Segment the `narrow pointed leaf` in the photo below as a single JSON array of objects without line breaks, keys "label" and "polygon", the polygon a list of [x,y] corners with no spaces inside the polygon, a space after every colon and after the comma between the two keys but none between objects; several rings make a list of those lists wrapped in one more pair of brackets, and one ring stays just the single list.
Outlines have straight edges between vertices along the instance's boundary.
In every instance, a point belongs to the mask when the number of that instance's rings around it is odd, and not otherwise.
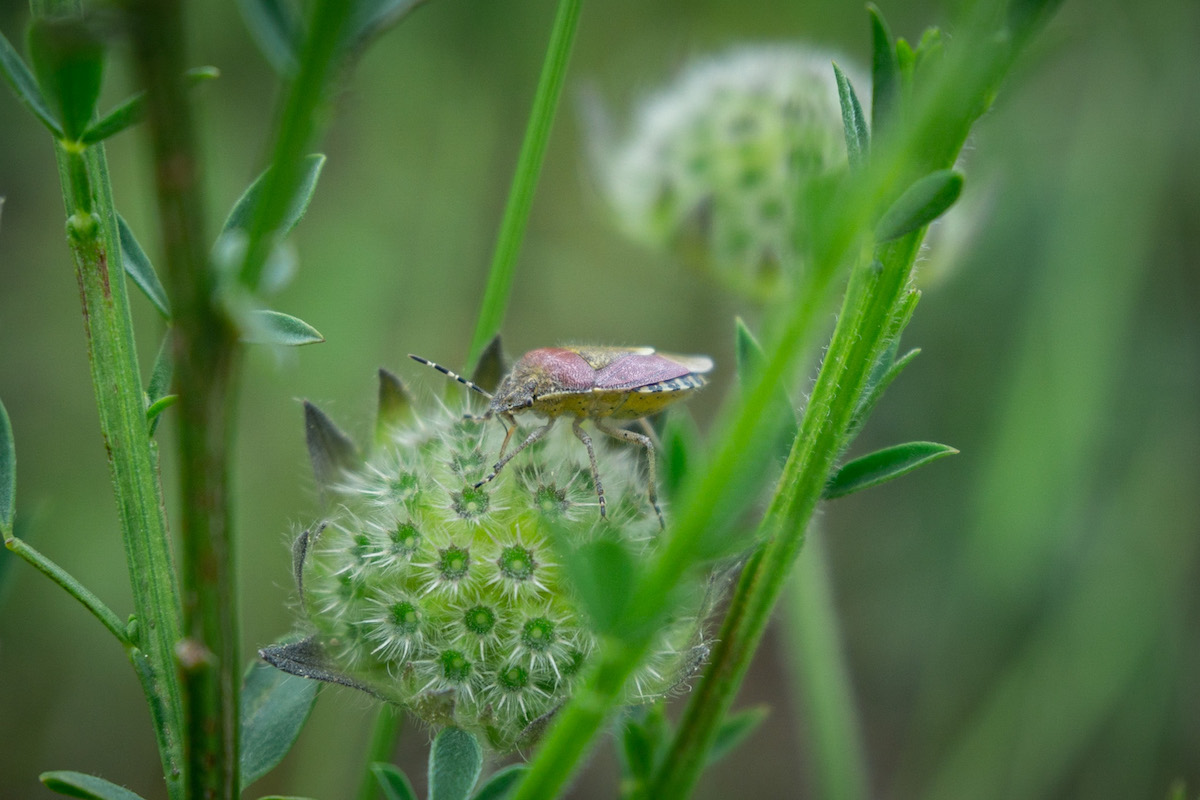
[{"label": "narrow pointed leaf", "polygon": [[488,779],[474,796],[473,800],[503,800],[510,795],[523,775],[528,771],[528,766],[524,764],[513,764],[498,771]]},{"label": "narrow pointed leaf", "polygon": [[179,400],[178,395],[166,395],[153,403],[147,408],[146,413],[147,422],[151,427],[151,434],[156,429],[158,420],[164,410],[172,406]]},{"label": "narrow pointed leaf", "polygon": [[259,656],[270,665],[289,674],[311,680],[338,684],[363,691],[376,696],[373,690],[338,671],[326,654],[319,642],[310,637],[299,641],[275,644],[259,649]]},{"label": "narrow pointed leaf", "polygon": [[351,439],[339,429],[327,415],[314,405],[304,401],[306,442],[316,481],[319,487],[325,489],[336,483],[342,471],[356,467],[359,461],[357,451]]},{"label": "narrow pointed leaf", "polygon": [[282,671],[260,661],[254,661],[245,675],[240,698],[241,714],[240,759],[241,789],[259,779],[277,765],[291,748],[308,718],[315,703],[320,684]]},{"label": "narrow pointed leaf", "polygon": [[29,29],[28,44],[33,69],[39,84],[51,106],[58,111],[64,137],[73,141],[78,140],[86,129],[94,113],[101,86],[105,49],[102,41],[82,18],[73,17],[58,19],[36,18]]},{"label": "narrow pointed leaf", "polygon": [[166,320],[172,318],[166,293],[148,257],[125,220],[118,214],[118,225],[122,263],[125,271]]},{"label": "narrow pointed leaf", "polygon": [[[766,362],[765,354],[753,334],[739,317],[736,321],[735,339],[738,379],[743,392],[749,392],[753,386],[757,372]],[[769,407],[763,412],[781,421],[777,451],[778,455],[785,455],[790,449],[799,429],[796,412],[785,391],[781,387],[774,397]]]},{"label": "narrow pointed leaf", "polygon": [[375,762],[370,765],[370,770],[379,786],[386,800],[419,800],[406,774],[394,765],[382,762]]},{"label": "narrow pointed leaf", "polygon": [[890,31],[879,10],[872,2],[867,7],[871,19],[872,35],[872,130],[877,137],[888,125],[893,123],[899,112],[899,106],[901,83],[894,42]]},{"label": "narrow pointed leaf", "polygon": [[770,709],[765,705],[758,705],[731,715],[724,720],[718,729],[712,747],[707,755],[706,764],[710,766],[731,752],[754,732],[769,715]]},{"label": "narrow pointed leaf", "polygon": [[325,342],[323,335],[303,320],[277,311],[266,309],[259,309],[250,312],[248,319],[248,329],[243,333],[242,340],[247,343],[289,346],[299,346]]},{"label": "narrow pointed leaf", "polygon": [[294,12],[292,4],[284,0],[238,0],[238,5],[252,37],[268,62],[280,76],[290,76],[295,73],[298,61],[297,54],[301,39],[301,23]]},{"label": "narrow pointed leaf", "polygon": [[[324,154],[310,154],[303,159],[300,170],[300,180],[288,211],[279,226],[278,231],[281,236],[286,236],[295,226],[308,208],[325,161]],[[248,231],[268,173],[269,168],[258,176],[235,203],[223,225],[222,234],[237,230]]]},{"label": "narrow pointed leaf", "polygon": [[640,721],[633,719],[628,719],[624,725],[621,738],[623,762],[630,775],[639,783],[643,783],[651,776],[654,765],[655,753],[654,744],[645,728]]},{"label": "narrow pointed leaf", "polygon": [[15,445],[10,421],[3,402],[0,402],[0,533],[6,541],[12,535],[15,512],[16,466]]},{"label": "narrow pointed leaf", "polygon": [[378,408],[374,436],[377,445],[385,441],[390,430],[412,418],[412,399],[402,382],[398,377],[386,369],[380,368],[378,372],[379,383],[378,398]]},{"label": "narrow pointed leaf", "polygon": [[125,788],[99,777],[72,771],[53,771],[42,773],[39,777],[42,783],[52,791],[65,796],[87,800],[142,800],[141,796]]},{"label": "narrow pointed leaf", "polygon": [[471,380],[485,390],[494,393],[500,382],[507,372],[502,353],[501,339],[498,334],[489,343],[481,355],[479,362],[472,376]]},{"label": "narrow pointed leaf", "polygon": [[702,466],[699,462],[703,454],[700,444],[700,433],[692,417],[684,411],[676,409],[669,412],[660,437],[661,469],[657,479],[661,482],[665,495],[669,498],[678,492],[686,476],[690,473],[698,473]]},{"label": "narrow pointed leaf", "polygon": [[892,205],[884,214],[876,226],[875,237],[877,242],[882,243],[897,239],[929,224],[947,210],[959,197],[963,184],[963,175],[951,168],[934,172],[914,182]]},{"label": "narrow pointed leaf", "polygon": [[442,730],[434,740],[429,759],[429,800],[466,800],[478,779],[482,769],[482,751],[478,742],[472,734],[455,727],[447,727]]},{"label": "narrow pointed leaf", "polygon": [[[79,139],[83,144],[90,145],[106,140],[141,121],[145,114],[145,92],[140,92],[128,98],[89,126]],[[207,66],[190,69],[184,74],[190,86],[219,77],[219,71],[216,67]]]},{"label": "narrow pointed leaf", "polygon": [[848,430],[846,446],[862,427],[890,384],[894,381],[908,364],[921,352],[919,348],[914,348],[899,358],[894,358],[894,351],[890,351],[886,360],[880,363],[870,377],[867,389],[855,411],[854,417]]},{"label": "narrow pointed leaf", "polygon": [[891,480],[912,471],[925,464],[943,457],[959,453],[956,449],[945,445],[929,442],[911,442],[880,450],[852,461],[840,468],[827,484],[823,496],[827,500],[847,495]]},{"label": "narrow pointed leaf", "polygon": [[33,75],[25,63],[6,37],[0,32],[0,71],[18,99],[40,122],[59,138],[63,135],[62,127],[41,92]]},{"label": "narrow pointed leaf", "polygon": [[833,66],[839,96],[849,165],[852,170],[860,168],[866,163],[869,152],[870,134],[868,124],[859,100],[851,83],[835,62]]},{"label": "narrow pointed leaf", "polygon": [[147,416],[151,437],[156,430],[161,412],[175,401],[163,405],[162,401],[167,399],[173,371],[173,365],[170,348],[170,332],[168,331],[161,344],[153,366],[146,390]]}]

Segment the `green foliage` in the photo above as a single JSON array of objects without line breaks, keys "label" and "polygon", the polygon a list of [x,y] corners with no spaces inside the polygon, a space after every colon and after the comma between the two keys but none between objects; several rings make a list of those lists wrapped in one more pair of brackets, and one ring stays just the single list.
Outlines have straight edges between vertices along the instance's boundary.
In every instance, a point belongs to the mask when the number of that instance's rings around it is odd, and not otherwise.
[{"label": "green foliage", "polygon": [[2,401],[0,401],[0,533],[6,541],[12,535],[15,512],[16,466],[16,458],[15,447],[10,419]]},{"label": "green foliage", "polygon": [[963,184],[963,176],[955,170],[947,169],[932,173],[916,181],[890,206],[876,225],[875,238],[880,244],[892,241],[922,228],[942,215],[959,197]]},{"label": "green foliage", "polygon": [[252,310],[247,318],[248,326],[241,339],[248,343],[287,346],[299,346],[324,342],[324,337],[313,327],[298,318],[280,312],[267,309]]},{"label": "green foliage", "polygon": [[124,219],[118,215],[118,226],[122,261],[125,271],[151,302],[163,318],[169,320],[171,316],[169,304],[165,291],[149,258],[137,240],[132,230]]},{"label": "green foliage", "polygon": [[69,771],[54,771],[43,773],[39,776],[42,783],[50,790],[65,796],[87,800],[142,800],[141,796],[127,789],[95,776]]},{"label": "green foliage", "polygon": [[103,76],[105,49],[103,43],[88,23],[77,17],[37,18],[29,29],[28,47],[33,67],[39,86],[53,108],[62,127],[62,136],[75,142],[81,138],[94,114]]},{"label": "green foliage", "polygon": [[[289,234],[307,211],[326,160],[324,154],[316,153],[307,156],[302,160],[295,192],[277,228],[280,238]],[[273,168],[268,168],[252,182],[233,205],[222,226],[222,235],[227,235],[234,231],[248,232],[254,217],[262,201],[262,195]]]},{"label": "green foliage", "polygon": [[34,76],[6,37],[0,32],[0,70],[18,99],[50,132],[59,137],[63,136],[63,129],[42,93]]},{"label": "green foliage", "polygon": [[840,468],[830,479],[823,494],[825,500],[841,497],[894,479],[942,457],[959,453],[956,449],[943,445],[930,442],[910,442],[883,449],[851,461]]},{"label": "green foliage", "polygon": [[770,708],[765,705],[758,705],[730,715],[726,718],[718,729],[707,757],[707,766],[715,763],[730,753],[750,737],[766,719],[770,713]]},{"label": "green foliage", "polygon": [[417,796],[407,776],[398,767],[387,763],[377,762],[370,765],[370,771],[374,776],[386,800],[417,800]]},{"label": "green foliage", "polygon": [[482,769],[482,751],[476,738],[460,728],[448,727],[439,732],[433,743],[429,761],[429,800],[465,800],[477,782]]},{"label": "green foliage", "polygon": [[858,169],[866,164],[870,146],[870,133],[866,118],[853,86],[836,62],[833,66],[839,94],[849,164],[851,169]]},{"label": "green foliage", "polygon": [[260,778],[276,766],[293,746],[316,701],[319,683],[285,673],[256,659],[246,672],[240,698],[240,780],[243,789]]}]

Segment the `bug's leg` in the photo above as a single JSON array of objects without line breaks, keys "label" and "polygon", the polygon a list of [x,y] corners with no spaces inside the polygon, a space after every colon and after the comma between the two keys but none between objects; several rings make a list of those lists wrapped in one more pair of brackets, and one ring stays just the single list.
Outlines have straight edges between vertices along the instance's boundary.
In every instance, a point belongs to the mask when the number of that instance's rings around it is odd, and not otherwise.
[{"label": "bug's leg", "polygon": [[575,435],[585,446],[588,452],[592,476],[597,492],[601,518],[606,518],[606,500],[601,480],[599,474],[594,450],[591,439],[581,427],[582,417],[575,417],[572,428]]},{"label": "bug's leg", "polygon": [[505,413],[500,414],[502,424],[506,427],[506,435],[499,452],[498,459],[503,460],[504,456],[513,434],[516,430],[516,420],[511,414]]},{"label": "bug's leg", "polygon": [[625,441],[639,444],[646,450],[648,463],[648,490],[650,502],[660,522],[660,528],[665,529],[665,521],[658,503],[656,488],[656,463],[654,443],[647,435],[621,428],[610,428],[605,425],[603,419],[597,418],[594,423],[596,428],[611,437]]},{"label": "bug's leg", "polygon": [[[473,488],[478,488],[494,479],[505,465],[514,457],[525,449],[545,436],[555,423],[556,418],[552,418],[545,424],[535,429],[511,452],[499,459],[489,474],[475,484]],[[510,429],[510,433],[515,430],[515,426]]]}]

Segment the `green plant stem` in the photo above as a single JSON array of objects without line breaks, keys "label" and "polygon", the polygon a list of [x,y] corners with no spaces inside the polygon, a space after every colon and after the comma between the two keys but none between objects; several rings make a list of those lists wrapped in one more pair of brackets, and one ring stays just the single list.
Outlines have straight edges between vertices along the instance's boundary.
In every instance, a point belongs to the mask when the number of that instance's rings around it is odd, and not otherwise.
[{"label": "green plant stem", "polygon": [[789,579],[783,602],[785,639],[789,653],[789,671],[796,698],[802,701],[799,708],[812,745],[815,776],[813,784],[817,796],[831,800],[866,800],[870,797],[869,772],[834,602],[831,576],[822,531],[809,532],[809,539]]},{"label": "green plant stem", "polygon": [[262,191],[251,220],[246,251],[239,278],[244,287],[253,289],[258,286],[269,255],[276,242],[276,232],[288,211],[301,176],[301,162],[314,137],[320,110],[326,99],[328,85],[332,82],[343,44],[343,31],[354,7],[353,3],[342,0],[318,0],[313,5],[297,73],[291,85],[278,123],[270,170],[265,177]]},{"label": "green plant stem", "polygon": [[177,652],[185,689],[188,796],[195,798],[234,798],[238,790],[238,699],[241,675],[229,466],[234,419],[237,366],[241,356],[235,329],[221,307],[208,263],[208,249],[194,126],[186,92],[182,8],[179,0],[131,0],[128,9],[134,62],[146,97],[146,112],[154,163],[160,226],[164,248],[166,282],[174,313],[172,351],[177,402],[182,517],[181,521],[183,606],[186,637],[179,642]]},{"label": "green plant stem", "polygon": [[403,723],[403,711],[386,702],[379,708],[368,745],[363,775],[356,796],[356,800],[376,800],[380,791],[378,782],[371,770],[371,765],[377,762],[390,763]]},{"label": "green plant stem", "polygon": [[472,374],[486,346],[500,331],[512,286],[516,263],[532,206],[534,193],[543,162],[562,88],[582,6],[582,0],[560,0],[549,43],[495,248],[480,312],[467,359],[465,374]]},{"label": "green plant stem", "polygon": [[[179,603],[152,442],[147,425],[123,269],[110,270],[109,253],[120,253],[116,218],[103,148],[94,146],[78,156],[56,146],[68,215],[68,237],[78,280],[93,383],[95,388],[101,429],[109,459],[133,595],[137,623],[132,634],[123,631],[119,638],[126,646],[150,707],[169,797],[175,799],[184,797],[185,762],[181,735],[183,714],[182,690],[175,667],[174,648],[181,635]],[[75,208],[73,199],[86,192],[92,200],[93,214]],[[85,165],[82,171],[68,163],[77,156]],[[72,185],[72,181],[87,181],[87,187]],[[113,621],[101,619],[111,630]]]},{"label": "green plant stem", "polygon": [[132,644],[127,636],[125,626],[117,615],[99,598],[65,570],[31,545],[14,536],[5,538],[4,543],[7,549],[24,560],[49,578],[82,604],[126,649]]},{"label": "green plant stem", "polygon": [[[702,681],[691,696],[676,738],[655,782],[654,796],[668,799],[686,796],[697,780],[720,723],[731,704],[797,554],[828,475],[842,448],[866,378],[890,336],[897,334],[895,317],[903,306],[903,295],[920,239],[919,231],[879,249],[877,262],[862,265],[854,272],[837,326],[776,495],[761,527],[766,543],[754,570],[744,570],[732,603],[737,612],[727,618]],[[939,76],[940,80],[920,102],[912,124],[873,158],[870,180],[860,197],[859,208],[885,208],[884,200],[896,197],[915,177],[953,164],[974,119],[985,109],[1015,54],[1011,39],[985,36],[983,26],[972,26]],[[983,6],[976,10],[981,21],[993,9]],[[834,224],[835,232],[847,226]]]}]

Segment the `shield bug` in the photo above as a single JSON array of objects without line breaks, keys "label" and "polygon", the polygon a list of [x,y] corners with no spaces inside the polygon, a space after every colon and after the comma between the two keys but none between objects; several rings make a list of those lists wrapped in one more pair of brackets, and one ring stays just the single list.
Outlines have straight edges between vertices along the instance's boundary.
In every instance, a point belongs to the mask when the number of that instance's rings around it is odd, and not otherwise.
[{"label": "shield bug", "polygon": [[[492,471],[474,486],[478,488],[494,479],[511,459],[546,435],[561,416],[572,416],[572,432],[586,446],[602,518],[606,512],[605,498],[591,438],[581,427],[583,420],[590,419],[597,430],[613,438],[641,445],[646,450],[649,470],[649,498],[661,524],[665,524],[656,497],[654,444],[648,435],[612,425],[611,421],[641,420],[688,396],[706,384],[705,375],[714,368],[710,357],[661,354],[649,347],[565,346],[532,350],[521,357],[499,384],[494,394],[436,363],[412,354],[411,358],[437,370],[490,399],[487,412],[473,419],[486,420],[497,416],[506,427],[506,435]],[[532,431],[511,451],[507,450],[516,428],[515,413],[529,411],[548,419]]]}]

